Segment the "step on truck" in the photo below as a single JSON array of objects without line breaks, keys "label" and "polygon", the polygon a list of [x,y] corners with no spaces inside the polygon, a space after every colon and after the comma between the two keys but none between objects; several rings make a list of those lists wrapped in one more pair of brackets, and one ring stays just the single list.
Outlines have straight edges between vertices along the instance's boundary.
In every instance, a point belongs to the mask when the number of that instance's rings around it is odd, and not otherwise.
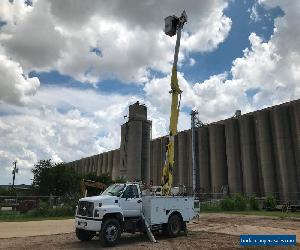
[{"label": "step on truck", "polygon": [[100,196],[86,197],[80,199],[76,208],[75,223],[76,235],[79,240],[84,241],[88,241],[97,235],[105,246],[114,246],[120,238],[123,232],[135,233],[136,232],[147,233],[151,240],[155,242],[152,231],[161,231],[170,237],[177,237],[182,231],[186,231],[186,223],[193,219],[199,211],[199,202],[195,201],[194,197],[182,196],[157,196],[150,193],[145,194],[140,183],[134,182],[125,183],[115,184],[109,186]]}]

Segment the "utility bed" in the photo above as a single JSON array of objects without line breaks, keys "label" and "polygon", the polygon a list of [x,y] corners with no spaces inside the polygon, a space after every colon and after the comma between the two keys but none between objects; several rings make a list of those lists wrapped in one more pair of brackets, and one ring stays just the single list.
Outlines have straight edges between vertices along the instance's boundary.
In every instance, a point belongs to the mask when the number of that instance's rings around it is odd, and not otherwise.
[{"label": "utility bed", "polygon": [[174,212],[178,212],[181,214],[183,222],[188,222],[194,218],[198,211],[195,211],[194,204],[194,197],[174,196],[143,196],[142,201],[143,205],[142,208],[145,218],[150,226],[167,223],[170,215]]}]

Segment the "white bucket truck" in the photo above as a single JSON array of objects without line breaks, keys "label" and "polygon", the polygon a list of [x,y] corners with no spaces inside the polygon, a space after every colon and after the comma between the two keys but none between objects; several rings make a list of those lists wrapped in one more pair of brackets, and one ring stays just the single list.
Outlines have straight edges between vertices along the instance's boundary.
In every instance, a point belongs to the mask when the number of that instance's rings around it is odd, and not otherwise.
[{"label": "white bucket truck", "polygon": [[140,183],[134,182],[127,182],[129,183],[114,184],[110,186],[99,196],[87,197],[80,199],[76,211],[75,220],[76,234],[79,240],[84,241],[90,241],[95,235],[99,233],[100,240],[107,246],[114,246],[120,238],[122,232],[129,232],[133,233],[136,231],[145,232],[145,230],[154,242],[155,240],[151,232],[161,230],[166,233],[169,237],[177,237],[181,231],[186,231],[186,223],[195,217],[199,211],[199,202],[195,201],[194,197],[178,196],[161,196],[151,195],[150,191],[148,194],[143,196]]}]

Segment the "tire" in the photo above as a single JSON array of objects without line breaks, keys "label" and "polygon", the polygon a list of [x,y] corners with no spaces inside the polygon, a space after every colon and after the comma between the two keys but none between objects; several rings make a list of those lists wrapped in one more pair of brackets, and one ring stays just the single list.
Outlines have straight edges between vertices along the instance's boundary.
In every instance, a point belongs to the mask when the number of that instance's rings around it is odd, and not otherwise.
[{"label": "tire", "polygon": [[171,215],[166,226],[166,232],[168,237],[173,238],[178,236],[179,235],[182,228],[182,221],[180,217],[178,215],[174,214],[172,215]]},{"label": "tire", "polygon": [[102,226],[99,237],[100,237],[100,239],[105,246],[115,246],[119,239],[120,239],[121,231],[121,227],[119,221],[113,218],[108,218],[103,222]]},{"label": "tire", "polygon": [[95,235],[95,233],[91,231],[88,231],[81,229],[76,228],[76,234],[77,238],[81,241],[88,241],[92,240],[92,239]]}]

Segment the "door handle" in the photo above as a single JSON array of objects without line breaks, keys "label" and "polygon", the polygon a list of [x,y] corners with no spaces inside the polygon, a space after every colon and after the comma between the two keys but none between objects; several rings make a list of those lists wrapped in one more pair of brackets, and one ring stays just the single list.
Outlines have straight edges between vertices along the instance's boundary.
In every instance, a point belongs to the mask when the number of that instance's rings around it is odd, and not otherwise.
[{"label": "door handle", "polygon": [[143,200],[138,200],[137,203],[141,203],[142,201]]}]

